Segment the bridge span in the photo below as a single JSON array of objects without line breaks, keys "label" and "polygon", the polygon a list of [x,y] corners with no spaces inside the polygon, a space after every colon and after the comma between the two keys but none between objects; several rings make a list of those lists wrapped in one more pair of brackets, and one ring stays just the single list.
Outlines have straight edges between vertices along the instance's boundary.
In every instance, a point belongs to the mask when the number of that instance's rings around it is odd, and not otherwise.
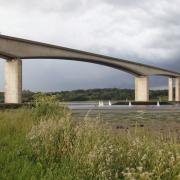
[{"label": "bridge span", "polygon": [[164,76],[169,77],[169,102],[174,100],[173,88],[175,83],[175,100],[180,102],[180,73],[152,66],[125,60],[107,56],[86,52],[68,48],[34,41],[12,37],[8,36],[0,35],[0,57],[6,60],[5,63],[5,103],[22,103],[22,60],[31,59],[55,59],[72,60],[93,63],[107,66],[121,70],[129,73],[135,76],[135,101],[149,101],[149,76],[153,75]]}]

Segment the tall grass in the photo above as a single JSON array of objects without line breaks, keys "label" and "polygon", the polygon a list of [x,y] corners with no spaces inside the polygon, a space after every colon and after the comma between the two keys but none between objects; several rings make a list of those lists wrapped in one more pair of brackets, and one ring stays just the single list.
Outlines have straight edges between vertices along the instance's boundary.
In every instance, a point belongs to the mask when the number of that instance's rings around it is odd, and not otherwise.
[{"label": "tall grass", "polygon": [[137,127],[130,131],[113,130],[109,124],[105,124],[99,117],[92,119],[85,117],[83,121],[73,121],[71,113],[66,107],[61,107],[55,98],[41,96],[36,97],[36,105],[32,110],[24,109],[16,111],[0,112],[0,179],[143,179],[165,179],[169,180],[174,179],[180,179],[180,145],[175,136],[171,135],[169,139],[165,139],[157,134],[148,133],[144,130],[141,130]]}]

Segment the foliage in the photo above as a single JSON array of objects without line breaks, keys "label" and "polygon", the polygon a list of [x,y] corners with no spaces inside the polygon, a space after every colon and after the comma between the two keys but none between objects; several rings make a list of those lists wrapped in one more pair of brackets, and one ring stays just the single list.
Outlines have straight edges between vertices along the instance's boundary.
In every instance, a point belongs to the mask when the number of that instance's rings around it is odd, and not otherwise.
[{"label": "foliage", "polygon": [[[87,101],[106,100],[134,100],[134,90],[130,89],[122,89],[112,88],[108,88],[106,89],[98,89],[78,90],[69,91],[53,92],[45,93],[43,94],[50,95],[55,95],[59,101]],[[151,90],[150,93],[150,99],[153,100],[158,100],[167,101],[168,93],[168,91],[166,90]],[[34,98],[32,97],[37,94],[42,94],[40,93],[35,93],[28,90],[24,90],[23,93],[23,102],[32,102]],[[0,92],[0,102],[4,102],[4,93]]]},{"label": "foliage", "polygon": [[34,101],[34,111],[33,111],[35,116],[39,119],[41,119],[42,116],[45,120],[45,118],[57,116],[63,116],[66,110],[67,109],[65,105],[62,106],[59,101],[55,95],[46,95],[42,93],[38,93],[33,96]]},{"label": "foliage", "polygon": [[0,103],[3,103],[4,101],[4,93],[2,92],[0,92]]},{"label": "foliage", "polygon": [[[66,109],[63,113],[59,114],[56,110],[57,106],[57,102],[55,97],[50,97],[38,96],[36,100],[37,104],[33,110],[26,109],[22,109],[11,111],[5,111],[0,113],[0,179],[140,179],[144,180],[153,179],[180,179],[180,145],[176,136],[169,133],[169,140],[153,132],[147,132],[137,126],[132,130],[121,131],[112,129],[110,125],[105,123],[100,117],[92,119],[87,116],[81,121],[76,121],[72,120],[71,112]],[[46,109],[48,106],[51,110],[52,114]],[[36,120],[39,114],[39,121]],[[35,117],[33,113],[37,113]]]},{"label": "foliage", "polygon": [[[109,88],[107,89],[94,89],[82,90],[66,91],[50,93],[50,94],[54,95],[58,95],[62,99],[65,101],[84,101],[103,100],[134,100],[135,96],[135,94],[134,90],[130,89],[121,89],[113,88]],[[150,93],[150,99],[155,100],[167,100],[168,91],[166,90],[151,90]]]}]

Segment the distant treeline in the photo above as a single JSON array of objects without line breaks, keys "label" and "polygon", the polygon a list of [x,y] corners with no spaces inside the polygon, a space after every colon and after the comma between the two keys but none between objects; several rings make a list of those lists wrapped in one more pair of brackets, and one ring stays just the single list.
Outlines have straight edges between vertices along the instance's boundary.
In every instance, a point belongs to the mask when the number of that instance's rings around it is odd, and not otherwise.
[{"label": "distant treeline", "polygon": [[[112,88],[109,88],[105,89],[98,89],[78,90],[69,91],[53,92],[49,92],[44,94],[52,95],[56,95],[60,101],[85,101],[104,100],[134,100],[134,90],[130,89],[122,89]],[[150,93],[150,99],[153,100],[167,100],[168,92],[167,90],[151,90]],[[28,90],[24,90],[23,93],[23,102],[29,102],[33,100],[33,96],[38,93],[35,93]],[[4,93],[1,92],[0,95],[0,102],[3,102],[4,98]]]}]

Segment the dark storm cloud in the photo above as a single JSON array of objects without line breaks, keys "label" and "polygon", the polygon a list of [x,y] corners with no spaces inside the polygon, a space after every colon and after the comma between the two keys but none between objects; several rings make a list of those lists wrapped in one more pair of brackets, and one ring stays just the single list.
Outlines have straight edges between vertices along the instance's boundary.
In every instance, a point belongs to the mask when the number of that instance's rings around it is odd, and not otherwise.
[{"label": "dark storm cloud", "polygon": [[[29,1],[25,0],[0,0],[0,20],[1,22],[0,31],[4,34],[22,37],[69,47],[103,54],[157,66],[177,71],[180,71],[180,0],[172,0],[174,1],[165,0],[97,0],[33,0]],[[24,64],[24,89],[41,90],[72,89],[96,87],[133,87],[133,81],[132,76],[122,72],[110,68],[84,63],[65,61],[62,63],[54,61],[26,61]],[[167,83],[160,80],[151,84],[154,86],[163,86],[160,82]],[[0,83],[4,82],[1,75]],[[0,62],[0,68],[2,69],[3,64]],[[41,71],[38,70],[41,66]]]}]

